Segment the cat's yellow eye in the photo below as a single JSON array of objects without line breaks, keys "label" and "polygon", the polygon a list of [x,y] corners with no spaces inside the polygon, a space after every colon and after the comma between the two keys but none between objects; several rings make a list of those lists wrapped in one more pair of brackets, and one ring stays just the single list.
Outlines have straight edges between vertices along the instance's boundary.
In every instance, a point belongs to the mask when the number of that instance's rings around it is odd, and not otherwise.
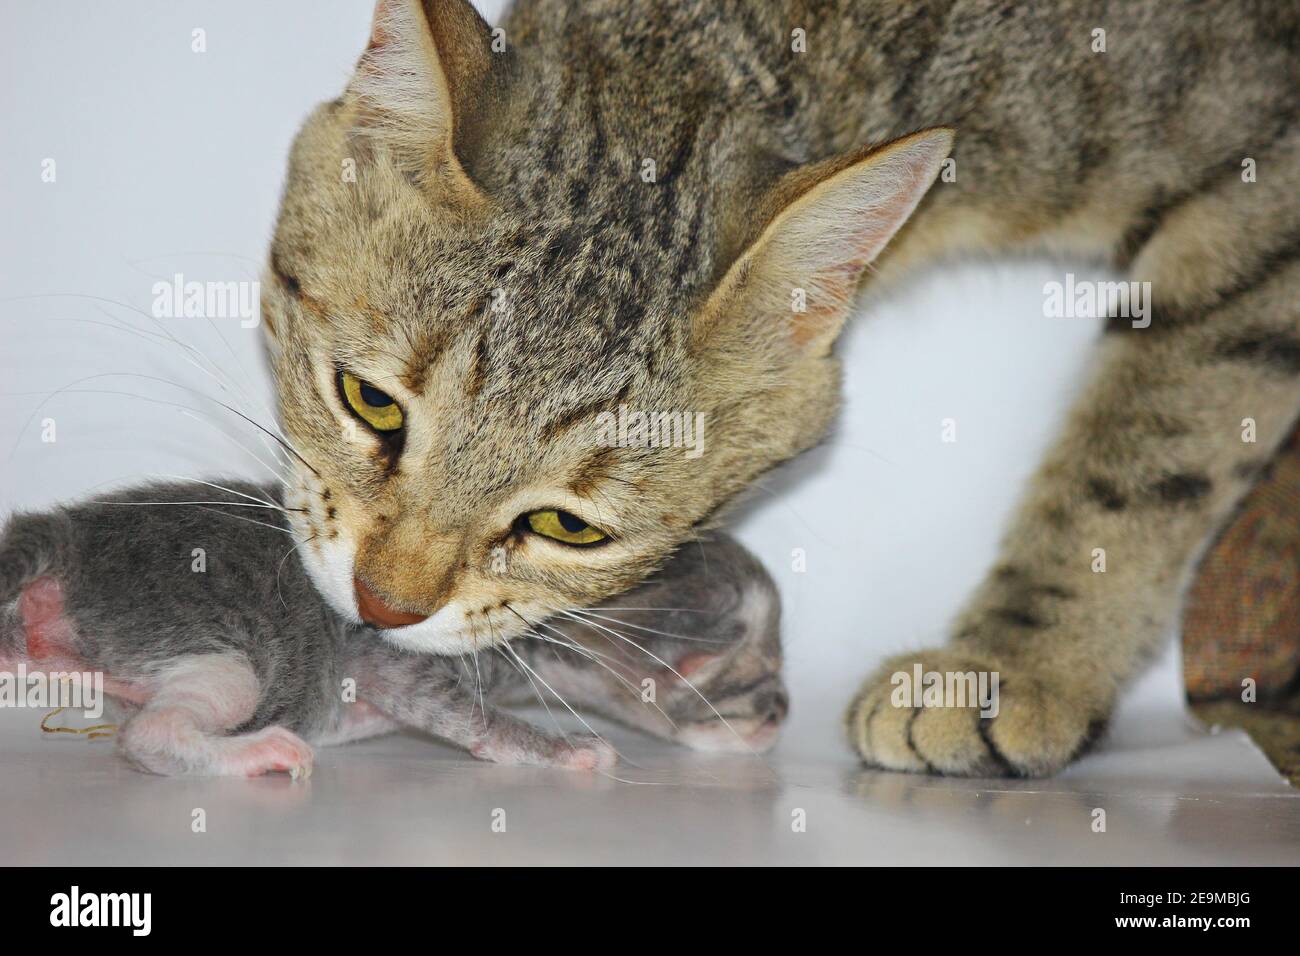
[{"label": "cat's yellow eye", "polygon": [[404,420],[402,410],[392,397],[347,371],[339,371],[340,390],[349,408],[366,423],[378,432],[387,433],[394,432],[402,428]]},{"label": "cat's yellow eye", "polygon": [[547,509],[530,513],[525,516],[527,527],[535,533],[570,545],[591,545],[607,539],[607,534],[568,512],[556,509]]}]

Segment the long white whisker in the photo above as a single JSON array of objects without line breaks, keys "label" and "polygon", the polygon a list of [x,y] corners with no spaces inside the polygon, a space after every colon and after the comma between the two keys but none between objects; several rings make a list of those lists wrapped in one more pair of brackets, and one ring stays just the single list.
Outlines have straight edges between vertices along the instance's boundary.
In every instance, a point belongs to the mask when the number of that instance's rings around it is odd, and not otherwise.
[{"label": "long white whisker", "polygon": [[[271,471],[278,481],[288,487],[287,483],[277,470],[268,465],[245,446],[219,427],[215,418],[207,412],[182,403],[126,391],[110,389],[89,389],[63,388],[60,394],[81,394],[112,395],[126,397],[151,404],[161,405],[178,409],[180,413],[204,424],[223,437],[235,443],[252,457],[256,459]],[[53,397],[45,391],[33,392],[0,392],[0,395],[12,397],[34,395]],[[266,446],[274,451],[277,446]]]},{"label": "long white whisker", "polygon": [[261,436],[264,446],[271,452],[276,464],[272,465],[242,442],[216,426],[212,421],[205,419],[198,414],[192,414],[182,409],[181,414],[210,427],[219,435],[236,446],[266,469],[270,476],[286,488],[290,487],[289,482],[282,476],[282,469],[288,462],[280,459],[277,446],[271,445],[265,441],[265,436]]},{"label": "long white whisker", "polygon": [[[112,299],[107,297],[81,293],[56,293],[52,294],[19,296],[0,300],[0,302],[14,302],[39,299],[58,298],[80,299],[95,302],[97,311],[117,323],[116,327],[124,331],[143,334],[143,330],[127,325],[105,309],[104,305],[111,305],[139,315],[156,327],[160,332],[154,334],[164,337],[187,354],[187,362],[213,380],[224,393],[231,394],[231,387],[239,391],[246,402],[252,400],[244,384],[221,368],[215,361],[196,347],[183,341],[157,317],[131,304]],[[246,377],[247,373],[226,339],[212,322],[211,318],[205,316],[206,321],[231,354],[240,373]],[[264,401],[258,401],[262,409],[274,419],[274,414]],[[198,363],[196,358],[208,364],[206,368]]]},{"label": "long white whisker", "polygon": [[688,636],[664,631],[623,621],[619,619],[596,613],[588,609],[578,609],[574,608],[573,612],[633,628],[642,631],[685,641],[691,641],[714,644],[726,644],[725,640]]},{"label": "long white whisker", "polygon": [[188,500],[186,501],[97,501],[92,503],[98,506],[176,506],[215,505],[226,507],[239,507],[266,510],[287,511],[278,505],[269,505],[250,502],[235,502],[215,500]]},{"label": "long white whisker", "polygon": [[[226,409],[239,417],[260,431],[273,438],[310,470],[319,477],[319,473],[292,445],[288,440],[277,436],[271,432],[263,425],[238,409],[202,391],[162,377],[130,372],[117,372],[115,373],[99,373],[77,379],[47,394],[32,412],[19,430],[9,457],[11,461],[23,435],[41,409],[50,401],[59,395],[71,390],[72,386],[104,378],[122,377],[143,379],[160,383],[197,395]],[[129,395],[134,393],[123,393]]]},{"label": "long white whisker", "polygon": [[[603,668],[623,684],[636,696],[640,697],[640,689],[604,661],[615,659],[590,648],[585,648],[575,642],[564,641],[564,633],[554,626],[545,621],[530,622],[522,613],[507,603],[504,607],[517,617],[528,627],[531,635],[548,643],[568,648]],[[677,723],[658,705],[657,701],[651,701],[654,706],[675,730]],[[537,625],[555,633],[558,637],[553,639],[545,637],[532,629]]]},{"label": "long white whisker", "polygon": [[318,535],[314,534],[296,544],[286,552],[277,566],[276,583],[277,595],[283,607],[289,611],[288,604],[284,601],[281,589],[281,576],[284,564],[290,556],[306,544],[316,539]]},{"label": "long white whisker", "polygon": [[[223,393],[227,395],[247,413],[251,414],[251,410],[246,403],[253,401],[244,384],[221,368],[215,361],[195,346],[182,341],[154,317],[148,316],[162,331],[162,337],[181,348],[186,362],[211,380]],[[143,334],[143,330],[122,324],[117,326],[123,331]],[[98,310],[107,317],[116,321],[116,317],[99,305]],[[242,375],[246,373],[231,349],[236,364]],[[258,402],[264,412],[274,415],[264,402]],[[217,332],[218,337],[230,348],[224,338]],[[206,366],[195,359],[196,356],[205,362]],[[239,394],[232,393],[232,386]]]},{"label": "long white whisker", "polygon": [[[245,401],[251,401],[251,397],[242,383],[228,373],[199,349],[181,340],[157,318],[132,305],[103,297],[70,293],[51,296],[29,296],[0,301],[19,301],[23,299],[63,297],[85,299],[95,302],[97,311],[108,319],[108,323],[65,317],[56,317],[54,321],[96,325],[137,336],[156,344],[172,344],[181,349],[185,362],[213,381],[220,390],[239,404],[239,398],[232,394],[231,385],[238,391]],[[141,316],[158,328],[159,332],[153,332],[128,324],[105,308],[104,303],[110,304]],[[264,402],[259,402],[264,410],[274,418],[274,414]],[[270,447],[262,436],[263,445]],[[240,366],[241,373],[246,374],[245,370]],[[197,359],[201,359],[206,365],[200,363]],[[219,338],[225,339],[217,332]]]},{"label": "long white whisker", "polygon": [[[608,744],[609,742],[592,727],[548,682],[522,659],[514,649],[510,646],[508,641],[501,645],[528,671],[533,674],[552,695],[594,736],[598,739]],[[616,747],[614,752],[618,753]]]},{"label": "long white whisker", "polygon": [[556,645],[565,647],[586,655],[591,655],[590,659],[594,661],[598,658],[602,661],[613,661],[620,663],[627,660],[626,656],[621,660],[609,654],[603,654],[593,648],[588,648],[576,643],[564,640],[564,632],[545,621],[533,622],[533,626],[547,628],[559,637],[549,638],[539,634],[535,636],[548,640]]},{"label": "long white whisker", "polygon": [[575,621],[600,630],[628,643],[660,664],[677,677],[703,701],[724,726],[754,754],[754,750],[698,688],[671,665],[640,644],[604,625],[580,617],[564,609],[555,609],[561,614]]},{"label": "long white whisker", "polygon": [[555,719],[544,697],[533,682],[531,677],[497,646],[495,629],[489,616],[487,620],[494,649],[506,660],[528,681],[532,690],[538,701],[542,705],[558,728],[558,723]]},{"label": "long white whisker", "polygon": [[[599,653],[580,645],[544,635],[531,631],[529,635],[544,642],[566,648],[581,656],[604,669],[623,685],[635,696],[639,698],[641,692],[639,687],[601,659]],[[677,723],[658,705],[657,701],[651,700],[651,704],[668,722],[673,728],[677,730]],[[539,622],[540,626],[562,633],[544,622]]]},{"label": "long white whisker", "polygon": [[218,509],[199,506],[202,510],[208,510],[226,517],[244,521],[262,526],[286,534],[293,538],[294,534],[290,529],[260,521],[243,516],[226,512],[216,510]]},{"label": "long white whisker", "polygon": [[271,507],[281,510],[289,510],[267,498],[261,498],[215,483],[202,479],[196,479],[175,475],[164,475],[162,476],[187,482],[192,481],[219,490]]},{"label": "long white whisker", "polygon": [[648,607],[631,607],[602,604],[598,606],[605,610],[630,611],[666,612],[705,613],[703,609],[697,608]]},{"label": "long white whisker", "polygon": [[511,656],[506,654],[502,647],[494,643],[493,649],[505,660],[522,676],[528,681],[530,688],[556,728],[560,729],[559,723],[541,692],[530,674],[521,667]]},{"label": "long white whisker", "polygon": [[474,666],[481,714],[484,722],[484,730],[488,728],[487,716],[481,672],[479,668],[477,638],[477,623],[472,623],[473,640],[474,646],[472,652],[472,659]]}]

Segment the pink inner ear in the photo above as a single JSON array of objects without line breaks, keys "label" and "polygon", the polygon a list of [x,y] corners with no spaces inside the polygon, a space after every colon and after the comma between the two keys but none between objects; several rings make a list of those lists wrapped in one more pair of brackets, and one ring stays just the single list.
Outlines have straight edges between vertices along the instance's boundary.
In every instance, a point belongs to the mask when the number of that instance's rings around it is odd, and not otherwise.
[{"label": "pink inner ear", "polygon": [[839,322],[842,313],[850,301],[862,270],[870,261],[869,256],[865,255],[828,269],[818,274],[815,287],[818,291],[816,295],[810,288],[806,312],[795,314],[791,332],[792,341],[797,346],[805,346],[827,333]]},{"label": "pink inner ear", "polygon": [[885,201],[870,211],[853,235],[847,258],[817,265],[813,287],[821,292],[817,297],[820,301],[814,302],[813,289],[809,289],[807,312],[796,314],[792,326],[792,340],[796,346],[805,346],[832,330],[841,322],[843,310],[849,307],[863,271],[883,250],[906,220],[924,193],[927,183],[923,178],[913,176],[914,181],[901,186]]},{"label": "pink inner ear", "polygon": [[810,308],[807,312],[796,315],[791,334],[792,343],[800,347],[806,346],[825,333],[831,325],[839,310],[830,308],[814,309]]},{"label": "pink inner ear", "polygon": [[689,679],[692,674],[696,673],[717,659],[719,655],[700,652],[693,652],[686,655],[678,662],[675,669],[682,678]]},{"label": "pink inner ear", "polygon": [[377,49],[389,43],[391,39],[385,32],[383,28],[383,23],[388,17],[390,4],[394,0],[378,0],[373,14],[370,37],[366,48],[367,52]]}]

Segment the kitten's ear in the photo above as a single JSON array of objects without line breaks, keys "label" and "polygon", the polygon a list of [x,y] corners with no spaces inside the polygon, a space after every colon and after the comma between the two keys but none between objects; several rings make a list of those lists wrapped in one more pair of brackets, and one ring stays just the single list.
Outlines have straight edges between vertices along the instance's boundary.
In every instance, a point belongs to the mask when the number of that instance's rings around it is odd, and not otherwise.
[{"label": "kitten's ear", "polygon": [[729,332],[753,346],[765,347],[789,356],[826,353],[843,325],[862,271],[880,252],[912,213],[937,176],[953,145],[953,130],[934,127],[875,148],[796,168],[782,176],[760,202],[756,218],[762,228],[729,268],[697,316],[693,332],[698,344]]},{"label": "kitten's ear", "polygon": [[356,110],[356,131],[384,150],[403,172],[425,185],[437,180],[478,193],[462,161],[473,152],[494,102],[500,97],[509,75],[511,56],[502,43],[495,43],[491,28],[467,0],[377,0],[370,41],[359,62],[346,96]]}]

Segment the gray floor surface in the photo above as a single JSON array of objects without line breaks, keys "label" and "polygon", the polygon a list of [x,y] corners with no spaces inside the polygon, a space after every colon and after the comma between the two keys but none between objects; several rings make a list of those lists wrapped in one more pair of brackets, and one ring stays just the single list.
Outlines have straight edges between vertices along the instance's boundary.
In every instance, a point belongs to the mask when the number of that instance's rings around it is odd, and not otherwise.
[{"label": "gray floor surface", "polygon": [[[7,864],[896,864],[1283,864],[1300,862],[1300,796],[1279,778],[1240,731],[1211,735],[1167,718],[1133,721],[1099,753],[1052,781],[941,780],[861,770],[845,755],[802,758],[800,740],[786,740],[767,758],[703,756],[615,730],[611,736],[629,761],[611,777],[488,765],[419,737],[399,735],[323,750],[311,780],[161,779],[133,771],[116,756],[111,742],[49,737],[38,731],[39,711],[0,711],[0,863]],[[1097,810],[1104,811],[1105,831],[1096,833]],[[200,810],[206,830],[194,831]]]}]

